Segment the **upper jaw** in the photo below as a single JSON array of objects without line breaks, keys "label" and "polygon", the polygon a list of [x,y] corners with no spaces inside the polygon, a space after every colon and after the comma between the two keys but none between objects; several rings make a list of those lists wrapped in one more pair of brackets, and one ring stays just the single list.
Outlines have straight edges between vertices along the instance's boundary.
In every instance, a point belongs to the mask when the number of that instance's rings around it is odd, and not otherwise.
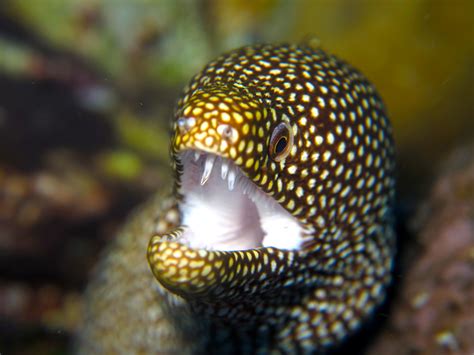
[{"label": "upper jaw", "polygon": [[[202,173],[200,176],[199,183],[202,187],[206,184],[213,173],[219,175],[221,179],[227,182],[228,191],[234,190],[236,180],[243,175],[241,171],[231,160],[213,153],[209,153],[199,150],[192,149],[183,151],[180,155],[180,159],[182,164],[190,165],[194,165],[202,169]],[[215,166],[219,171],[213,171]]]}]

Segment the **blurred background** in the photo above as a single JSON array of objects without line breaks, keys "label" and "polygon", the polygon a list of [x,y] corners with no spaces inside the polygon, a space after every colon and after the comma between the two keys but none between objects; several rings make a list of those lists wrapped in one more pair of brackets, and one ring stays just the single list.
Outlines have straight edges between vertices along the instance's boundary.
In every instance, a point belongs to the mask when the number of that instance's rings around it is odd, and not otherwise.
[{"label": "blurred background", "polygon": [[[474,152],[474,67],[474,2],[470,0],[395,0],[375,1],[331,0],[177,0],[0,0],[0,354],[66,354],[74,331],[80,323],[82,292],[103,247],[110,241],[132,208],[157,191],[170,187],[168,160],[168,127],[176,99],[186,82],[209,60],[226,50],[257,42],[299,42],[308,38],[319,40],[322,47],[348,61],[361,70],[375,84],[385,101],[394,127],[399,163],[399,212],[405,240],[413,237],[417,246],[424,245],[416,236],[434,209],[422,207],[438,176],[444,172],[463,171]],[[457,196],[467,205],[467,245],[471,251],[467,266],[474,266],[473,217],[474,176],[471,169]],[[462,350],[463,342],[442,328],[433,330],[433,342],[451,353]],[[419,249],[407,253],[405,260],[417,260]],[[455,164],[442,164],[452,153],[457,156]],[[474,297],[472,269],[467,292]],[[453,201],[453,215],[458,216],[459,202]],[[445,200],[436,198],[434,203],[444,204]]]}]

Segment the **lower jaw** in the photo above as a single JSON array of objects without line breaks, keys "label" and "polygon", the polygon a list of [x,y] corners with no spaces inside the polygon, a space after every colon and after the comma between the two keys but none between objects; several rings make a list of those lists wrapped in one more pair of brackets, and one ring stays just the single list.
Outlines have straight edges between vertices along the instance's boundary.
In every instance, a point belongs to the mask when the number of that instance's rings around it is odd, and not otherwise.
[{"label": "lower jaw", "polygon": [[[217,251],[192,248],[179,242],[180,238],[185,231],[184,227],[180,227],[168,235],[157,235],[151,238],[148,248],[148,261],[154,275],[158,282],[171,292],[188,300],[218,302],[228,303],[230,297],[237,297],[243,300],[249,297],[258,297],[285,286],[284,276],[289,271],[294,272],[300,264],[297,252],[280,250],[275,248],[260,248],[237,251]],[[264,283],[266,287],[261,287]]]}]

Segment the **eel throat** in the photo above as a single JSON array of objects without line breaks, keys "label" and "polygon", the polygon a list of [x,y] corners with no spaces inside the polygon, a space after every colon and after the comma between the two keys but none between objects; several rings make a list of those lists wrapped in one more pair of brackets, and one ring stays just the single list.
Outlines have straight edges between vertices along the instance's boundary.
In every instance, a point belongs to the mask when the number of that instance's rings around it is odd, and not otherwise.
[{"label": "eel throat", "polygon": [[195,151],[186,151],[179,156],[183,167],[182,183],[180,193],[183,197],[181,208],[183,225],[188,227],[182,238],[181,242],[186,244],[193,248],[200,248],[214,250],[242,250],[270,246],[282,249],[298,249],[301,243],[302,228],[297,220],[277,203],[274,199],[263,192],[250,180],[243,173],[231,160],[214,155]]}]

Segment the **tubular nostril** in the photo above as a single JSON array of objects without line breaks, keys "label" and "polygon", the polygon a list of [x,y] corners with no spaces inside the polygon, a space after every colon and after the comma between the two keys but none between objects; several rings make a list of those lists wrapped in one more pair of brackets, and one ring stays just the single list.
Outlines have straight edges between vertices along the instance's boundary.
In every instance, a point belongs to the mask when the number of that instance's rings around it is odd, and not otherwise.
[{"label": "tubular nostril", "polygon": [[186,126],[186,119],[184,118],[179,118],[177,121],[177,125],[180,132],[184,132],[187,131]]},{"label": "tubular nostril", "polygon": [[186,133],[193,127],[195,123],[195,119],[191,117],[192,118],[188,118],[183,117],[179,118],[178,117],[177,124],[178,128],[181,133]]},{"label": "tubular nostril", "polygon": [[227,124],[222,124],[217,127],[217,132],[224,138],[229,141],[233,142],[237,141],[238,137],[238,133],[236,129]]}]

